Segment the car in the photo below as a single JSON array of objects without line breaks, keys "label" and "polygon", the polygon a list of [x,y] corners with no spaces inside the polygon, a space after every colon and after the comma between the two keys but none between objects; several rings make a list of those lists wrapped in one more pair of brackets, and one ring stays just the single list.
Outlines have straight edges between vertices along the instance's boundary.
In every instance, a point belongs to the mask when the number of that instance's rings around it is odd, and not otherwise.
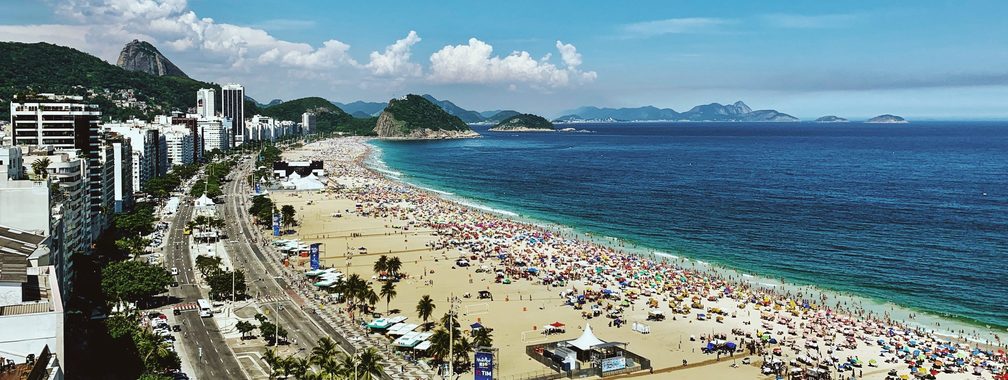
[{"label": "car", "polygon": [[181,311],[178,309],[173,309],[173,315],[176,315],[177,316],[181,314]]},{"label": "car", "polygon": [[178,287],[179,285],[178,281],[173,281],[171,284],[172,287]]},{"label": "car", "polygon": [[174,266],[171,270],[171,274],[174,276],[178,275],[178,269],[175,267]]},{"label": "car", "polygon": [[175,332],[180,332],[181,330],[181,329],[180,325],[177,324],[172,326],[172,331]]}]

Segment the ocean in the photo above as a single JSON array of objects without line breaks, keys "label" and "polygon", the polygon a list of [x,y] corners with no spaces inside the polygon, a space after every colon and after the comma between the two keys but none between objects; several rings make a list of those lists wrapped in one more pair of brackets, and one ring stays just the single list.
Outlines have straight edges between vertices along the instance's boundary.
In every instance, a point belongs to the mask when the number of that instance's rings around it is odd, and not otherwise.
[{"label": "ocean", "polygon": [[455,197],[473,205],[635,245],[641,249],[715,263],[728,268],[902,306],[981,326],[989,325],[1001,331],[1008,327],[1008,122],[917,122],[909,124],[815,123],[662,123],[562,125],[591,133],[502,133],[475,126],[484,138],[446,141],[375,141],[381,166],[405,181]]}]

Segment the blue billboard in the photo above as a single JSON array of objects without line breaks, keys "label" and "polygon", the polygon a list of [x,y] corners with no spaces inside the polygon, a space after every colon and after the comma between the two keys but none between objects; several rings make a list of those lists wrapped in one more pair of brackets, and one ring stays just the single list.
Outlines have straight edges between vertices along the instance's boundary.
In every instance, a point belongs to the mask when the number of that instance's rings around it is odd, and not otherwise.
[{"label": "blue billboard", "polygon": [[319,269],[320,264],[319,253],[319,249],[320,243],[315,243],[310,245],[310,266],[313,271]]},{"label": "blue billboard", "polygon": [[477,351],[474,356],[474,380],[493,380],[493,352],[481,352]]},{"label": "blue billboard", "polygon": [[275,236],[279,236],[281,235],[280,224],[280,220],[281,218],[279,214],[275,213],[273,215],[273,235]]}]

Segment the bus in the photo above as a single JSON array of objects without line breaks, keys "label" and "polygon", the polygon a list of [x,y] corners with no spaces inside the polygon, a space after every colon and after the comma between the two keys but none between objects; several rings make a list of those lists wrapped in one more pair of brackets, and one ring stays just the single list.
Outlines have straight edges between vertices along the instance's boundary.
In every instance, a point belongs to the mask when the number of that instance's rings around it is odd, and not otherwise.
[{"label": "bus", "polygon": [[205,299],[198,299],[197,304],[199,309],[200,317],[206,318],[207,317],[212,317],[213,313],[211,308],[211,304]]}]

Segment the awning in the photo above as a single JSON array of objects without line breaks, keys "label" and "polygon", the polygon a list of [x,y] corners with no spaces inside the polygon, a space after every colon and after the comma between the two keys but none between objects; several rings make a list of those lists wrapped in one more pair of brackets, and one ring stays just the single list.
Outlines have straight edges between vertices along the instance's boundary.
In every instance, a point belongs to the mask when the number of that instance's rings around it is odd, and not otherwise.
[{"label": "awning", "polygon": [[429,341],[423,341],[415,347],[414,346],[414,350],[417,350],[424,351],[431,347],[431,342]]}]

